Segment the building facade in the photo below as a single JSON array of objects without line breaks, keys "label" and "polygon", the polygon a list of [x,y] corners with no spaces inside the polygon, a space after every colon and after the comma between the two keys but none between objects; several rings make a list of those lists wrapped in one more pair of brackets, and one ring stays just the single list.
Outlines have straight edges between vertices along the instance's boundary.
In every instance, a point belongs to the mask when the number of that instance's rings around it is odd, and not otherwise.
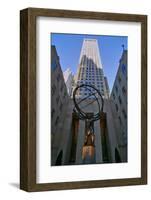
[{"label": "building facade", "polygon": [[64,78],[64,79],[67,89],[68,95],[71,96],[72,92],[73,81],[73,77],[72,72],[70,68],[68,68],[63,72]]},{"label": "building facade", "polygon": [[[69,101],[69,97],[68,95],[66,86],[64,80],[63,73],[61,69],[59,58],[55,46],[51,46],[51,164],[54,165],[60,165],[61,161],[62,163],[62,159],[61,154],[64,153],[60,151],[60,150],[62,143],[63,134],[61,134],[64,127],[65,120],[64,118],[66,115],[68,109],[67,106]],[[58,156],[58,160],[57,158]]]},{"label": "building facade", "polygon": [[110,91],[107,78],[108,77],[104,76],[104,79],[106,91],[107,98],[111,97],[110,96]]},{"label": "building facade", "polygon": [[117,132],[118,139],[119,149],[121,156],[125,162],[127,159],[127,88],[127,50],[123,50],[123,52],[120,60],[118,69],[114,83],[110,98],[112,103],[112,108],[114,115]]},{"label": "building facade", "polygon": [[[104,79],[104,75],[100,53],[98,43],[99,42],[95,39],[89,39],[87,38],[83,40],[83,43],[80,55],[78,68],[77,71],[75,78],[75,83],[76,85],[87,84],[95,86],[101,93],[104,98],[108,98],[108,94],[106,86]],[[88,95],[88,91],[85,89],[84,89],[80,91],[77,97],[78,98],[82,98]]]}]

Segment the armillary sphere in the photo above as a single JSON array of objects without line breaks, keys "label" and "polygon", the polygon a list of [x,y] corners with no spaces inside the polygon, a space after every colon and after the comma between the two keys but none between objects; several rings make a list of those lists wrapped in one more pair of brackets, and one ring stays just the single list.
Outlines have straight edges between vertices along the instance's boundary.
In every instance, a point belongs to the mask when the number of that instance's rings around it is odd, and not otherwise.
[{"label": "armillary sphere", "polygon": [[[99,120],[101,115],[100,115],[103,111],[103,107],[104,103],[103,98],[100,91],[94,86],[93,85],[85,84],[80,84],[82,85],[78,85],[74,90],[73,95],[73,99],[75,107],[74,106],[74,111],[78,116],[79,119],[84,120],[95,121]],[[81,95],[79,94],[85,94],[83,95],[79,96]]]}]

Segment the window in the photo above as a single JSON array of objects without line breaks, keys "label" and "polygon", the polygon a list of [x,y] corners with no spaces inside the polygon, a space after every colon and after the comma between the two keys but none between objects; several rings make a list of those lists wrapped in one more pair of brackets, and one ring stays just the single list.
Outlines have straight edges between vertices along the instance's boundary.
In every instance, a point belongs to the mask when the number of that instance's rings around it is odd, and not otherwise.
[{"label": "window", "polygon": [[55,112],[54,107],[51,112],[51,116],[53,119]]},{"label": "window", "polygon": [[120,104],[122,104],[122,101],[120,95],[118,98]]},{"label": "window", "polygon": [[65,92],[64,90],[64,96],[63,97],[65,98],[67,94],[66,90]]},{"label": "window", "polygon": [[59,109],[60,107],[60,111],[62,111],[63,104],[61,102]]},{"label": "window", "polygon": [[125,119],[127,119],[127,115],[124,109],[123,108],[122,112]]},{"label": "window", "polygon": [[56,101],[58,105],[59,100],[59,96],[57,96]]},{"label": "window", "polygon": [[118,79],[119,85],[121,82],[121,77],[119,75]]},{"label": "window", "polygon": [[57,80],[59,83],[60,78],[60,74],[58,74],[57,76]]},{"label": "window", "polygon": [[118,111],[118,106],[119,105],[115,104],[116,111]]},{"label": "window", "polygon": [[57,125],[59,121],[59,117],[57,116],[55,123],[55,125]]},{"label": "window", "polygon": [[62,91],[63,90],[63,86],[62,84],[60,90]]},{"label": "window", "polygon": [[120,116],[118,117],[120,125],[122,124],[122,121]]},{"label": "window", "polygon": [[115,86],[116,93],[118,93],[118,88],[119,87]]},{"label": "window", "polygon": [[56,90],[56,86],[54,84],[51,89],[51,95],[54,95]]},{"label": "window", "polygon": [[122,90],[122,91],[125,96],[127,92],[125,87],[123,85]]},{"label": "window", "polygon": [[127,72],[126,68],[126,64],[122,64],[122,71],[125,76],[126,74],[126,70]]},{"label": "window", "polygon": [[115,94],[113,92],[113,98],[115,101]]},{"label": "window", "polygon": [[51,69],[54,70],[57,68],[57,61],[56,60],[52,60],[51,65]]}]

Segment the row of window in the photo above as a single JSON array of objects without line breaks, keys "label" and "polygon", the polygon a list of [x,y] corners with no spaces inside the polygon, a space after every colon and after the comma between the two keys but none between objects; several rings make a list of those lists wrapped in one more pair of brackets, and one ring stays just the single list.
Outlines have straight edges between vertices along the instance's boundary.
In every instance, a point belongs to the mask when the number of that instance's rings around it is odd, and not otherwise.
[{"label": "row of window", "polygon": [[81,67],[80,70],[84,72],[93,71],[94,73],[94,71],[99,74],[99,73],[103,73],[102,72],[100,68],[91,67],[87,66],[88,67]]},{"label": "row of window", "polygon": [[93,79],[89,78],[79,77],[79,80],[84,81],[94,81],[92,82],[97,81],[97,83],[103,83],[103,81],[101,80],[96,79],[92,78]]},{"label": "row of window", "polygon": [[58,115],[55,121],[55,126],[57,126],[59,121],[59,117]]},{"label": "row of window", "polygon": [[[126,86],[122,86],[122,92],[124,96],[127,94],[127,91],[125,87]],[[119,87],[115,86],[115,90],[118,95],[118,88]],[[113,91],[113,98],[115,101],[115,95]]]},{"label": "row of window", "polygon": [[61,77],[60,73],[58,73],[57,78],[58,83],[59,82]]},{"label": "row of window", "polygon": [[51,95],[54,95],[56,91],[56,86],[54,84],[51,88]]},{"label": "row of window", "polygon": [[[89,93],[79,92],[78,95],[90,95],[94,92],[91,93],[90,91]],[[102,90],[104,89],[100,90],[100,92],[104,94],[104,90]]]},{"label": "row of window", "polygon": [[[79,80],[78,79],[77,84],[85,84],[83,83],[88,84],[95,84],[94,80],[87,81],[85,80]],[[97,81],[96,84],[98,84],[101,85],[99,84],[103,85],[103,81]]]},{"label": "row of window", "polygon": [[92,82],[96,81],[98,83],[96,84],[101,84],[102,83],[103,85],[103,81],[101,80],[96,79],[92,78],[93,79],[89,78],[79,77],[78,80],[83,81],[94,81]]},{"label": "row of window", "polygon": [[51,61],[51,69],[54,70],[56,69],[58,65],[58,61],[54,59]]},{"label": "row of window", "polygon": [[[85,92],[97,92],[94,90],[87,89],[83,90],[80,90],[79,93],[81,92],[81,94]],[[100,88],[96,88],[99,90],[103,92],[104,92],[104,91],[103,87],[102,89]]]},{"label": "row of window", "polygon": [[78,80],[77,84],[81,83],[85,83],[82,81],[86,80],[85,81],[90,84],[95,84],[95,83],[99,85],[103,84],[103,81],[100,81],[92,79],[86,79],[88,78],[84,79],[81,79],[80,83]]},{"label": "row of window", "polygon": [[[79,88],[80,91],[89,91],[87,90],[91,91],[89,90],[93,91],[95,89],[87,88]],[[98,90],[99,89],[103,89],[102,90],[104,89],[103,85],[99,86],[101,85],[97,85]],[[96,86],[94,85],[93,85],[94,87]]]},{"label": "row of window", "polygon": [[[104,87],[103,84],[99,85],[101,84],[97,85],[93,84],[95,83],[89,83],[88,81],[88,84],[97,88],[101,90],[102,89],[103,91]],[[78,90],[83,91],[89,90],[87,88],[81,88]],[[90,91],[92,89],[89,88]]]},{"label": "row of window", "polygon": [[[122,80],[120,75],[118,75],[117,82],[118,80],[118,85],[121,87],[123,95],[126,95],[127,93],[127,91],[124,85],[123,87],[121,84]],[[119,89],[117,85],[115,85],[115,91],[117,95],[119,91],[118,92]],[[113,92],[113,97],[115,100],[115,95]]]},{"label": "row of window", "polygon": [[79,76],[79,79],[88,79],[93,81],[97,80],[95,81],[101,82],[99,81],[103,82],[102,79],[102,77],[98,77],[100,78],[93,76]]},{"label": "row of window", "polygon": [[[122,108],[122,112],[124,119],[127,119],[127,114],[125,110],[123,109]],[[119,109],[117,104],[115,104],[116,111],[118,112]]]},{"label": "row of window", "polygon": [[87,73],[83,73],[79,74],[79,76],[84,77],[84,76],[92,78],[97,78],[97,79],[101,78],[101,76],[97,76],[92,73],[90,74],[91,73],[87,74],[89,73],[85,74]]},{"label": "row of window", "polygon": [[79,72],[79,75],[84,76],[84,75],[89,76],[95,77],[99,78],[103,76],[103,74],[100,74],[89,71],[90,72]]},{"label": "row of window", "polygon": [[[55,94],[56,90],[57,89],[55,85],[52,85],[51,90],[51,95],[53,96]],[[62,92],[64,87],[66,86],[63,84],[62,84],[60,88],[61,93]],[[64,98],[66,95],[66,89],[64,92]]]},{"label": "row of window", "polygon": [[88,67],[81,67],[80,70],[82,72],[89,72],[87,71],[96,72],[99,76],[99,74],[103,74],[101,69],[100,68]]},{"label": "row of window", "polygon": [[[51,112],[51,118],[53,119],[55,115],[55,111],[56,112],[54,108],[53,108]],[[59,117],[57,115],[55,122],[55,124],[56,126],[59,119]],[[62,102],[59,107],[61,113],[63,106]]]},{"label": "row of window", "polygon": [[[59,96],[56,98],[56,102],[59,107],[60,111],[62,111],[63,104],[62,103]],[[60,105],[59,106],[59,104],[60,104]]]},{"label": "row of window", "polygon": [[79,75],[82,76],[86,75],[87,76],[99,78],[103,76],[99,74],[95,74],[94,72],[89,72],[83,73],[85,72],[80,72]]}]

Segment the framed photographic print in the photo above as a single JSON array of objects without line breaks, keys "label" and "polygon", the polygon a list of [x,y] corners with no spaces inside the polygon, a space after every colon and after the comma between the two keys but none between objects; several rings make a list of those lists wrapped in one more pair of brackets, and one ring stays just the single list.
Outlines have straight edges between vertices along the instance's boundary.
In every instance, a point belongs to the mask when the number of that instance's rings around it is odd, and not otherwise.
[{"label": "framed photographic print", "polygon": [[20,188],[26,191],[38,191],[72,189],[147,184],[147,15],[141,15],[64,10],[45,9],[35,8],[28,8],[20,11]]}]

